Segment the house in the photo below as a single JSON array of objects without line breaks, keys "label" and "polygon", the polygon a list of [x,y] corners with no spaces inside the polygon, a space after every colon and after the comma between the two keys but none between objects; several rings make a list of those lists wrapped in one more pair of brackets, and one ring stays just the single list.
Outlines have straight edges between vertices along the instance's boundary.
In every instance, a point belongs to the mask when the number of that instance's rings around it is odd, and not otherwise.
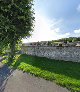
[{"label": "house", "polygon": [[78,41],[76,45],[76,46],[80,47],[80,41]]}]

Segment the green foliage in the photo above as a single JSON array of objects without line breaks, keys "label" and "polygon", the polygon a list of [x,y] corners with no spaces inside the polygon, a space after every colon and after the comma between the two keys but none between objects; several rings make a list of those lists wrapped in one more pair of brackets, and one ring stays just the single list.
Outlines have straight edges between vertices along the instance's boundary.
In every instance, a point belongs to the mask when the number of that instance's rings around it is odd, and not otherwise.
[{"label": "green foliage", "polygon": [[47,45],[49,46],[52,46],[52,42],[50,41],[49,40]]},{"label": "green foliage", "polygon": [[58,40],[52,40],[53,43],[58,42],[62,42],[66,43],[69,42],[73,42],[80,41],[80,37],[71,37],[67,38],[63,38]]},{"label": "green foliage", "polygon": [[14,56],[16,44],[18,44],[18,40],[19,41],[23,38],[30,36],[31,31],[33,31],[33,25],[34,19],[33,15],[34,13],[32,8],[33,2],[33,0],[0,0],[0,44],[4,46],[2,47],[8,46],[9,44],[11,51],[11,53],[10,54],[12,59]]},{"label": "green foliage", "polygon": [[12,66],[15,70],[16,68],[25,71],[23,72],[28,72],[35,75],[36,76],[44,78],[44,79],[53,81],[53,80],[58,84],[66,87],[70,90],[72,91],[70,92],[80,92],[80,63],[71,62],[69,61],[70,62],[66,61],[68,62],[56,60],[44,58],[45,57],[30,56],[29,56],[25,54],[26,55],[22,55],[18,56],[17,57],[15,61],[12,65]]},{"label": "green foliage", "polygon": [[21,38],[26,37],[28,34],[28,37],[31,31],[32,31],[33,21],[34,20],[32,6],[32,0],[7,0],[9,1],[4,0],[0,0],[0,36],[2,39],[3,40],[9,39],[7,40],[9,43],[12,39],[19,40]]}]

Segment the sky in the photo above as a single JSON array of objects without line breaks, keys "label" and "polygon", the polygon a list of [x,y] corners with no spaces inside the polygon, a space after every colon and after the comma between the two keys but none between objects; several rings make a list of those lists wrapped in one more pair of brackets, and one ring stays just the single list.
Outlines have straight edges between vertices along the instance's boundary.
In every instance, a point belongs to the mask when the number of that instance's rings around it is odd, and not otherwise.
[{"label": "sky", "polygon": [[34,14],[35,18],[35,27],[33,33],[32,31],[32,36],[26,39],[23,39],[23,43],[31,42],[44,41],[56,40],[57,39],[69,37],[80,37],[80,0],[34,0],[34,8],[35,16]]}]

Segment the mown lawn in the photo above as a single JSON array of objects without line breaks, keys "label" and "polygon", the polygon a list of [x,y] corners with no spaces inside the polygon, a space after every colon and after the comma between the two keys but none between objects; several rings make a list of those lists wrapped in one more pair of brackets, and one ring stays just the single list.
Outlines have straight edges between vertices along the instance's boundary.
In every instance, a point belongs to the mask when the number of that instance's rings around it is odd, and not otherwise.
[{"label": "mown lawn", "polygon": [[58,84],[67,88],[70,90],[72,91],[70,92],[80,92],[80,63],[76,63],[63,61],[55,60],[42,57],[32,56],[28,56],[30,55],[22,54],[24,55],[19,55],[21,56],[17,57],[16,61],[12,64],[13,68],[22,70],[26,72],[28,72],[35,75],[36,76],[41,77],[47,80],[54,81]]}]

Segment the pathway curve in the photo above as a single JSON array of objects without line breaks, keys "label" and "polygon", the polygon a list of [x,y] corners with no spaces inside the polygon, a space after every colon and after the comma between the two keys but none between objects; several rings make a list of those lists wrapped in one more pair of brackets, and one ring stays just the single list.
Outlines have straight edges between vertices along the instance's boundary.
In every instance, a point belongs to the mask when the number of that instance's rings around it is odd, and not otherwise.
[{"label": "pathway curve", "polygon": [[[36,77],[31,75],[32,74],[23,73],[22,71],[18,70],[11,70],[10,67],[9,69],[7,65],[4,65],[0,62],[0,92],[71,92],[69,91],[65,88],[61,87],[57,85],[53,82],[48,81],[41,78]],[[2,60],[1,56],[0,58],[0,61]]]},{"label": "pathway curve", "polygon": [[5,87],[4,92],[70,92],[65,88],[63,88],[59,86],[52,82],[44,80],[45,79],[39,78],[38,78],[29,74],[25,73],[21,72],[23,71],[15,70],[11,75],[7,82],[6,86]]}]

